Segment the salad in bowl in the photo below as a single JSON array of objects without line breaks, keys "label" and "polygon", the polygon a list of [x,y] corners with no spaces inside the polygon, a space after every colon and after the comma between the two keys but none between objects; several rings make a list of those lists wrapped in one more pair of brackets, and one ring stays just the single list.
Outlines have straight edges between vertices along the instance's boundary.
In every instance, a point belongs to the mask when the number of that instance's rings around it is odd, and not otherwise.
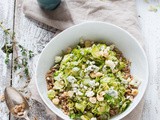
[{"label": "salad in bowl", "polygon": [[54,37],[46,46],[42,52],[40,56],[37,64],[36,73],[36,84],[38,92],[41,98],[49,109],[58,116],[65,120],[108,120],[106,119],[115,120],[119,120],[123,118],[129,114],[138,104],[141,100],[144,94],[147,87],[149,74],[147,57],[142,47],[132,35],[125,30],[115,25],[109,23],[99,22],[85,22],[80,24],[73,26],[65,30]]},{"label": "salad in bowl", "polygon": [[75,47],[68,47],[66,51],[63,51],[62,55],[55,56],[55,63],[47,73],[46,75],[47,89],[48,89],[47,93],[48,97],[52,102],[55,105],[63,111],[67,115],[74,120],[106,120],[121,113],[127,109],[130,105],[138,93],[138,86],[140,85],[141,81],[134,76],[131,75],[130,70],[131,62],[124,57],[121,51],[118,50],[115,45],[111,44],[111,45],[101,42],[96,42],[89,40],[83,40],[81,37],[79,44]]}]

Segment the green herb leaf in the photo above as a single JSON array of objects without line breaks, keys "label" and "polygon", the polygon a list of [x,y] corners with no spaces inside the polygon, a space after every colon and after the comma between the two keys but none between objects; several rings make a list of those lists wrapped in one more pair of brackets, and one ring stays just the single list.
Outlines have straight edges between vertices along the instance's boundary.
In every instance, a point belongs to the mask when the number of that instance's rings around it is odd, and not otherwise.
[{"label": "green herb leaf", "polygon": [[158,10],[156,7],[151,5],[149,8],[149,11],[153,12],[157,12]]},{"label": "green herb leaf", "polygon": [[[3,47],[1,48],[4,53],[6,54],[5,63],[6,64],[10,63],[9,62],[9,56],[12,52],[13,54],[13,48],[16,44],[18,48],[19,47],[21,55],[21,56],[18,57],[14,59],[14,68],[13,66],[14,71],[18,70],[19,69],[24,68],[22,69],[24,73],[28,79],[30,78],[29,74],[28,63],[29,59],[31,59],[34,55],[34,53],[30,50],[25,49],[22,45],[17,45],[19,44],[15,42],[15,32],[11,32],[11,30],[7,28],[6,29],[3,25],[3,22],[0,22],[0,27],[3,31],[5,36],[4,35],[5,39],[5,43]],[[24,76],[19,76],[22,77]]]},{"label": "green herb leaf", "polygon": [[34,53],[30,50],[29,51],[29,58],[30,60],[33,56],[34,58]]}]

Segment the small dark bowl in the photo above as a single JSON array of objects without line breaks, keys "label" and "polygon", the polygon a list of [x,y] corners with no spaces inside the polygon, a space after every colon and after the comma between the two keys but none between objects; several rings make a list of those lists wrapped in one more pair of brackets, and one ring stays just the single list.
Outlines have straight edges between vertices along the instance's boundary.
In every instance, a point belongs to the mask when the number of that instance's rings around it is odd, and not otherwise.
[{"label": "small dark bowl", "polygon": [[59,6],[61,2],[61,0],[37,0],[41,8],[42,7],[44,9],[49,10],[53,10],[57,8]]}]

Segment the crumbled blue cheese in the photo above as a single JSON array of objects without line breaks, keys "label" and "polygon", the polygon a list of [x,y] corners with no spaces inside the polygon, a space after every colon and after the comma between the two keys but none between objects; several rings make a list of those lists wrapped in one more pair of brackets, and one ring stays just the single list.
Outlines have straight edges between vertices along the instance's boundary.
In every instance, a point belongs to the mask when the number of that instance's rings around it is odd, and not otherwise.
[{"label": "crumbled blue cheese", "polygon": [[[99,55],[104,57],[107,58],[109,49],[111,49],[109,47],[105,48],[105,46],[102,46],[99,52],[98,53]],[[104,47],[104,48],[103,49],[103,47]]]},{"label": "crumbled blue cheese", "polygon": [[90,78],[89,73],[88,71],[84,77],[85,79],[89,79]]},{"label": "crumbled blue cheese", "polygon": [[89,84],[90,87],[92,87],[96,86],[96,84],[95,80],[89,80],[88,84]]},{"label": "crumbled blue cheese", "polygon": [[73,82],[77,81],[75,77],[71,76],[68,76],[67,79],[70,83],[75,83]]},{"label": "crumbled blue cheese", "polygon": [[95,85],[95,86],[99,86],[99,85],[98,81]]},{"label": "crumbled blue cheese", "polygon": [[105,46],[104,45],[100,47],[100,50],[103,50],[101,51],[105,50]]},{"label": "crumbled blue cheese", "polygon": [[82,88],[85,86],[81,83],[80,86]]},{"label": "crumbled blue cheese", "polygon": [[78,89],[77,88],[73,88],[73,92],[76,93],[77,93]]},{"label": "crumbled blue cheese", "polygon": [[80,96],[84,94],[82,92],[78,90],[76,93],[76,95],[80,95]]},{"label": "crumbled blue cheese", "polygon": [[115,68],[117,63],[116,63],[111,60],[107,60],[106,59],[105,64],[111,68],[113,70]]},{"label": "crumbled blue cheese", "polygon": [[108,56],[108,49],[105,49],[103,52],[103,55],[106,59]]},{"label": "crumbled blue cheese", "polygon": [[91,97],[95,95],[96,94],[92,91],[88,90],[88,92],[87,90],[85,94],[87,97]]},{"label": "crumbled blue cheese", "polygon": [[72,86],[73,88],[78,87],[80,86],[77,84],[72,84]]},{"label": "crumbled blue cheese", "polygon": [[89,64],[91,62],[88,60],[87,59],[86,64]]},{"label": "crumbled blue cheese", "polygon": [[95,61],[91,61],[87,60],[86,63],[86,64],[93,65],[95,64]]},{"label": "crumbled blue cheese", "polygon": [[83,87],[86,91],[88,88],[87,86],[83,86]]},{"label": "crumbled blue cheese", "polygon": [[105,68],[108,66],[104,65],[102,69],[103,72],[106,72],[107,69]]},{"label": "crumbled blue cheese", "polygon": [[94,65],[95,63],[95,61],[91,61],[90,64],[90,65]]},{"label": "crumbled blue cheese", "polygon": [[126,84],[128,84],[128,81],[126,79],[122,78],[121,79],[121,83]]},{"label": "crumbled blue cheese", "polygon": [[118,98],[118,92],[117,91],[112,88],[114,87],[110,88],[107,92],[106,90],[106,93],[113,97]]},{"label": "crumbled blue cheese", "polygon": [[95,65],[91,65],[87,67],[84,71],[85,72],[90,72],[95,71],[96,73],[99,69],[100,68]]},{"label": "crumbled blue cheese", "polygon": [[74,67],[72,70],[72,71],[77,72],[81,69],[77,67]]}]

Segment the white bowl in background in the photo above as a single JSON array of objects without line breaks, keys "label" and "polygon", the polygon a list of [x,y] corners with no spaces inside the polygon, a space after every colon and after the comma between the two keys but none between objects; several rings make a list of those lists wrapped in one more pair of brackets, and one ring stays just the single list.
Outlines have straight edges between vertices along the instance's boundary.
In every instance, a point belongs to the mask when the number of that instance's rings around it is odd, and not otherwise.
[{"label": "white bowl in background", "polygon": [[66,120],[70,120],[70,118],[66,115],[59,109],[55,106],[47,96],[47,87],[45,77],[45,75],[49,69],[53,66],[54,62],[54,57],[59,54],[69,46],[71,46],[75,45],[79,43],[79,38],[84,37],[84,38],[93,39],[101,39],[107,42],[108,43],[113,43],[122,52],[125,57],[131,61],[131,75],[136,76],[141,79],[141,84],[139,87],[139,93],[129,107],[122,113],[110,119],[113,120],[117,120],[121,119],[131,112],[137,105],[139,103],[143,96],[145,92],[148,82],[148,65],[147,58],[143,49],[141,46],[133,36],[126,31],[112,24],[100,22],[86,22],[74,26],[67,29],[62,32],[52,39],[46,46],[42,52],[39,58],[37,66],[36,75],[36,85],[39,93],[41,97],[44,102],[48,107],[52,111],[57,115],[63,119]]}]

